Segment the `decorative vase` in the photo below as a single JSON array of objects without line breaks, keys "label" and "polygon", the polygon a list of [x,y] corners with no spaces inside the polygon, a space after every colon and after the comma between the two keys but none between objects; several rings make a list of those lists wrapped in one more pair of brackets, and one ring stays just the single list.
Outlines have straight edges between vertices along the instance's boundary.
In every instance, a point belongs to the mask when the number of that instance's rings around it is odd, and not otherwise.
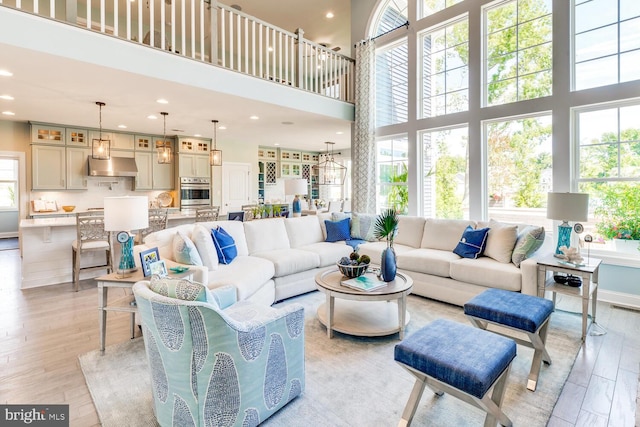
[{"label": "decorative vase", "polygon": [[381,274],[382,280],[386,282],[390,282],[394,280],[396,275],[397,270],[396,259],[396,255],[394,250],[392,246],[388,246],[387,248],[383,250],[381,258]]}]

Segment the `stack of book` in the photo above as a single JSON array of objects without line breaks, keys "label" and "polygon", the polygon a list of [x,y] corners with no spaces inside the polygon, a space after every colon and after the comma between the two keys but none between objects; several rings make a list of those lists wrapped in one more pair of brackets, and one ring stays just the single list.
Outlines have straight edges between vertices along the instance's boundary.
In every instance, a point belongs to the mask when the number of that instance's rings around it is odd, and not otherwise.
[{"label": "stack of book", "polygon": [[378,279],[374,274],[370,273],[366,273],[358,277],[342,281],[341,284],[350,288],[368,292],[376,290],[383,287],[387,285],[387,283],[383,281]]}]

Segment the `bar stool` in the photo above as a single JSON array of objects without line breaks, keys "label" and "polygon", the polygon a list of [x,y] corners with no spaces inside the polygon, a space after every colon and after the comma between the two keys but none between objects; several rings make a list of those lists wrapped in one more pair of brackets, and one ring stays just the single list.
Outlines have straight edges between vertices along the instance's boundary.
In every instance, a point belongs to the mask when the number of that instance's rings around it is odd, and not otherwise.
[{"label": "bar stool", "polygon": [[[102,269],[106,269],[108,274],[113,272],[111,248],[109,240],[109,234],[104,228],[104,214],[101,212],[76,213],[77,239],[72,242],[72,257],[73,279],[74,291],[79,291],[79,277],[80,271],[89,271]],[[105,252],[106,258],[105,263],[86,267],[81,267],[81,255],[87,253],[95,253],[98,252]]]},{"label": "bar stool", "polygon": [[136,239],[136,243],[140,244],[144,243],[146,236],[156,231],[163,230],[167,228],[168,218],[168,209],[149,209],[148,213],[149,223],[149,227],[141,230],[140,229]]},{"label": "bar stool", "polygon": [[196,208],[196,215],[195,222],[217,221],[218,219],[220,207],[218,206],[212,206],[210,207]]}]

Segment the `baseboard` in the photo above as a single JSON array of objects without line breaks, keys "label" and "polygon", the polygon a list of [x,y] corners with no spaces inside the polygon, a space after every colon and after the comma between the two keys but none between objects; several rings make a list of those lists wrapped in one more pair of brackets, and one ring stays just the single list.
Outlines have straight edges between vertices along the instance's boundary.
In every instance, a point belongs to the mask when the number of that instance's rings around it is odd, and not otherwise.
[{"label": "baseboard", "polygon": [[623,307],[627,307],[635,309],[640,310],[640,295],[635,295],[600,289],[598,289],[598,301],[607,302],[611,304]]},{"label": "baseboard", "polygon": [[0,238],[11,238],[18,237],[19,235],[17,231],[13,232],[0,232]]}]

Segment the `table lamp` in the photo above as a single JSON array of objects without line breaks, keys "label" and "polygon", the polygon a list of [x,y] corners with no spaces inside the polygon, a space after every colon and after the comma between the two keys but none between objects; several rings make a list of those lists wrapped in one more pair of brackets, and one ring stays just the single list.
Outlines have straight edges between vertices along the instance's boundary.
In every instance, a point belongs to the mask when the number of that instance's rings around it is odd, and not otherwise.
[{"label": "table lamp", "polygon": [[302,209],[301,206],[300,195],[306,195],[308,192],[308,183],[307,179],[289,179],[285,181],[285,195],[293,195],[294,197],[292,204],[292,216],[296,217],[301,216]]},{"label": "table lamp", "polygon": [[[571,193],[549,192],[547,202],[547,218],[562,221],[558,228],[558,232],[557,247],[555,252],[555,256],[562,256],[563,254],[559,247],[563,246],[570,247],[572,227],[568,223],[568,221],[588,221],[588,203],[589,195],[586,193]],[[576,222],[576,229],[582,230],[582,225]]]},{"label": "table lamp", "polygon": [[133,230],[140,230],[148,227],[148,197],[144,196],[126,196],[122,197],[104,197],[105,231],[117,232],[116,238],[121,245],[121,256],[117,272],[123,277],[127,274],[134,273],[137,269],[135,265],[133,254],[133,247],[134,237],[130,232]]}]

